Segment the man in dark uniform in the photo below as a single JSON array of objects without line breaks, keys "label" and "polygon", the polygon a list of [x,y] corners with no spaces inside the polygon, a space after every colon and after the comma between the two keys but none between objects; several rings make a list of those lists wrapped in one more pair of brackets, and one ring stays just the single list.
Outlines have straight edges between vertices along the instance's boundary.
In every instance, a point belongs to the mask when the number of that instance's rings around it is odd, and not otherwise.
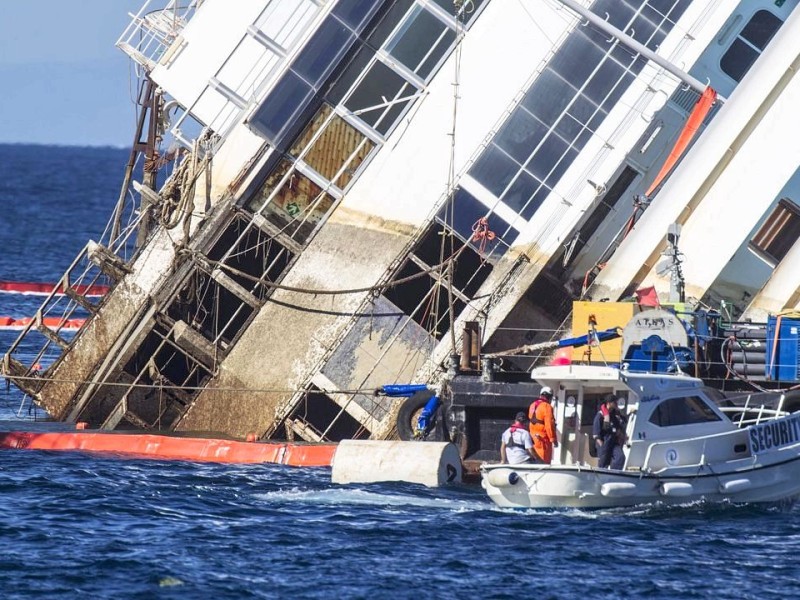
[{"label": "man in dark uniform", "polygon": [[625,457],[622,449],[626,438],[625,430],[626,424],[626,419],[619,410],[617,404],[617,398],[612,394],[608,394],[596,415],[593,424],[593,438],[597,447],[598,467],[620,470],[624,467]]}]

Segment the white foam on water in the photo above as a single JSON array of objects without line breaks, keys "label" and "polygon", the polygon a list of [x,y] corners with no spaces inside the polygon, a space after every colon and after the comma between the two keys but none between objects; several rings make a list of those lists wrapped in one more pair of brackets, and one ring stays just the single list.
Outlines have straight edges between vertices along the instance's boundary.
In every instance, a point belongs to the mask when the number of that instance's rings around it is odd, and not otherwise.
[{"label": "white foam on water", "polygon": [[296,502],[301,503],[329,505],[358,505],[369,506],[431,508],[448,510],[456,512],[469,512],[491,510],[495,508],[488,500],[484,502],[475,500],[456,500],[451,498],[388,493],[384,494],[361,489],[343,488],[316,490],[305,490],[296,488],[254,495],[257,498],[272,503]]}]

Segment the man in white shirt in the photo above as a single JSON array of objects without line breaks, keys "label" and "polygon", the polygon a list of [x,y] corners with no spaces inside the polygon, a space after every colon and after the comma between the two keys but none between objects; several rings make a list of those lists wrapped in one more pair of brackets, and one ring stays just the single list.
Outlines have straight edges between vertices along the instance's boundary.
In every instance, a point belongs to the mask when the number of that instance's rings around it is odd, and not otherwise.
[{"label": "man in white shirt", "polygon": [[533,441],[529,432],[527,424],[528,420],[525,412],[518,412],[515,418],[515,422],[502,433],[500,454],[502,463],[515,464],[531,463],[536,462],[536,455],[533,449]]}]

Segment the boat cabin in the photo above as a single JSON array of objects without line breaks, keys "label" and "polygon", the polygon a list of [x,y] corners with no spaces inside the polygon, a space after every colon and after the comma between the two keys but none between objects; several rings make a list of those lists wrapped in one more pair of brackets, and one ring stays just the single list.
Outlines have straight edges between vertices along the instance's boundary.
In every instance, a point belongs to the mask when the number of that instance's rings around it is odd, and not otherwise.
[{"label": "boat cabin", "polygon": [[532,378],[542,385],[549,385],[554,391],[553,407],[559,436],[559,447],[553,451],[553,464],[598,466],[592,432],[594,418],[606,396],[613,393],[617,398],[619,410],[627,417],[627,442],[623,448],[626,458],[624,469],[654,472],[667,468],[744,458],[751,455],[746,429],[740,429],[715,403],[717,392],[704,386],[701,380],[682,374],[663,374],[630,372],[612,367],[573,365],[537,368],[532,373]]}]

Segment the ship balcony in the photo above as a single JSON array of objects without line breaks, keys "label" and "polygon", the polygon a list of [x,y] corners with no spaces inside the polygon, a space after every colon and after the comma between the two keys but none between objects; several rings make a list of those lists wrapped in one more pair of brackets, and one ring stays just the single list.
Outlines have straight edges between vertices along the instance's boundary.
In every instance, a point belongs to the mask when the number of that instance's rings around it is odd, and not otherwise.
[{"label": "ship balcony", "polygon": [[166,64],[182,45],[181,33],[204,0],[147,0],[137,14],[129,14],[132,20],[118,40],[116,45],[149,72],[159,64]]}]

